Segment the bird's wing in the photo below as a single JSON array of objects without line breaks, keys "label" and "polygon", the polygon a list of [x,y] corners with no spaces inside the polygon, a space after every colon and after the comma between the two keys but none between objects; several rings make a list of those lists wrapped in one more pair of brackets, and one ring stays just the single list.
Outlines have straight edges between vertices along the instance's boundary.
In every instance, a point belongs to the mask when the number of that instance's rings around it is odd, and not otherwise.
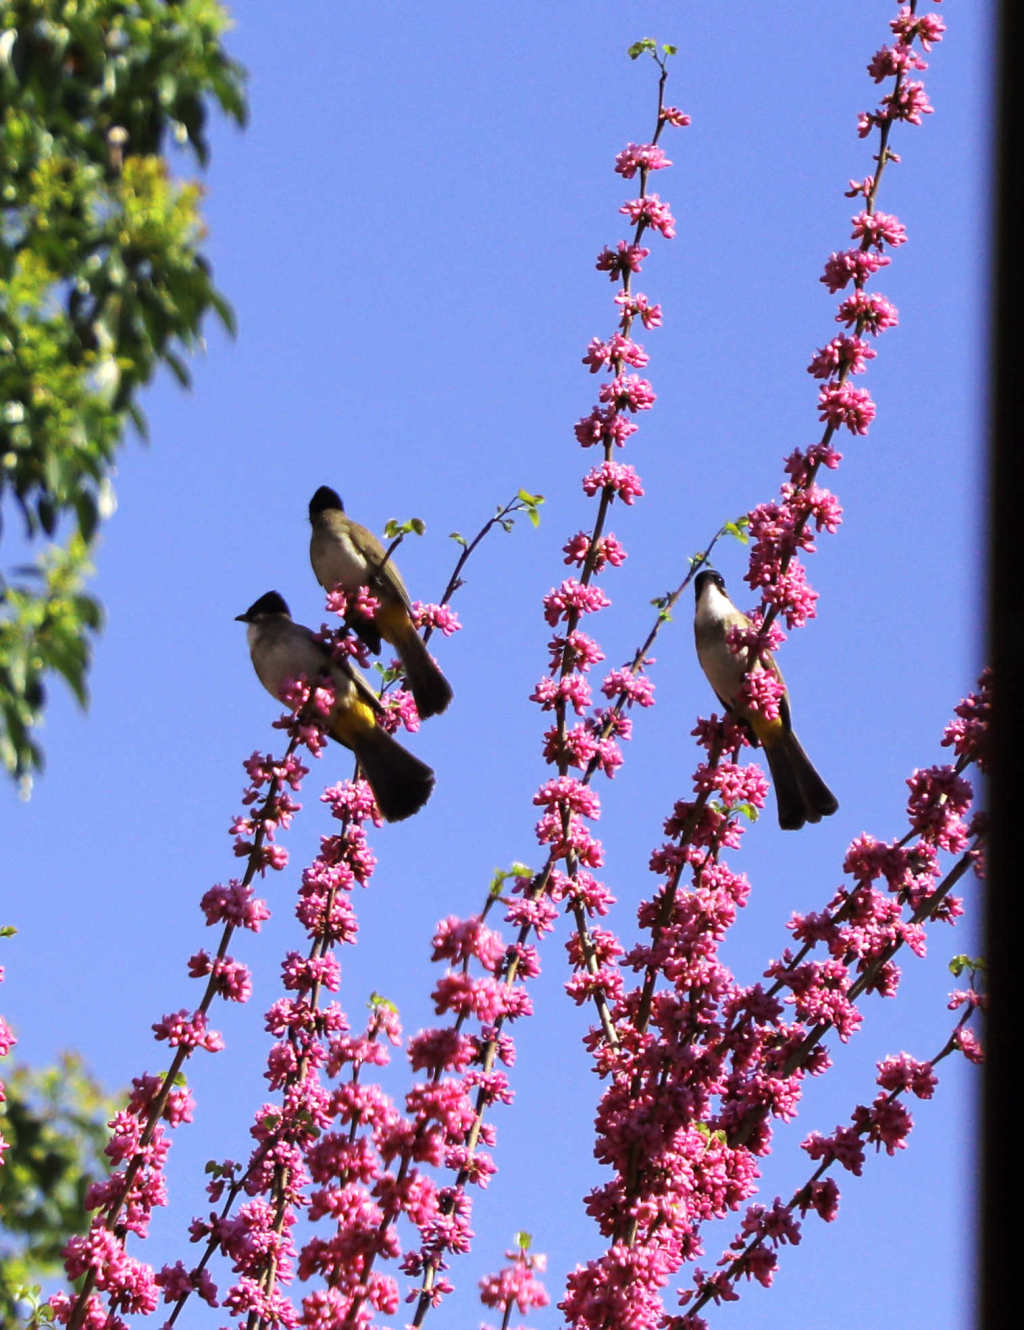
[{"label": "bird's wing", "polygon": [[350,520],[351,538],[365,559],[371,572],[371,588],[375,585],[398,598],[406,608],[410,608],[410,599],[403,581],[393,561],[389,559],[385,562],[386,549],[378,538],[368,529]]}]

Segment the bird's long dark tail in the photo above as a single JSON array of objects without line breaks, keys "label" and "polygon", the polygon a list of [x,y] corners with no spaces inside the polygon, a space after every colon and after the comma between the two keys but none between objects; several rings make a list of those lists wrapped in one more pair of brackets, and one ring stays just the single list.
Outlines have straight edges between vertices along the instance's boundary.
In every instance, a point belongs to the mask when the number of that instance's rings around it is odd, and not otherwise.
[{"label": "bird's long dark tail", "polygon": [[452,699],[452,689],[432,657],[424,641],[409,621],[393,634],[393,642],[399,655],[420,716],[425,718],[444,712]]},{"label": "bird's long dark tail", "polygon": [[383,816],[389,822],[402,820],[417,812],[425,803],[431,794],[435,779],[433,770],[413,755],[381,728],[375,727],[364,732],[354,742],[348,741],[357,757]]},{"label": "bird's long dark tail", "polygon": [[779,826],[783,829],[798,829],[808,822],[817,823],[822,817],[836,813],[838,806],[837,800],[816,770],[793,732],[789,731],[765,749],[776,795]]}]

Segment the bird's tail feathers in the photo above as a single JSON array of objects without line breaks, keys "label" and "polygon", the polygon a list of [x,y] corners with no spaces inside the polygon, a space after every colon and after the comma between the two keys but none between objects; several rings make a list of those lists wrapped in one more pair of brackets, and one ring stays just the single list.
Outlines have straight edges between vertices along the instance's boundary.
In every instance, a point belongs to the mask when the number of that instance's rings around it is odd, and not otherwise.
[{"label": "bird's tail feathers", "polygon": [[392,634],[390,639],[397,650],[420,716],[424,719],[441,713],[446,709],[453,697],[452,689],[434,660],[422,638],[408,620],[400,629]]},{"label": "bird's tail feathers", "polygon": [[377,725],[363,733],[351,744],[384,818],[390,822],[402,820],[417,812],[430,797],[435,778],[432,769],[409,752],[390,735]]},{"label": "bird's tail feathers", "polygon": [[838,807],[837,800],[815,769],[794,732],[788,731],[773,744],[764,746],[776,794],[779,826],[783,829],[799,829],[807,822],[818,823],[822,817],[835,813]]}]

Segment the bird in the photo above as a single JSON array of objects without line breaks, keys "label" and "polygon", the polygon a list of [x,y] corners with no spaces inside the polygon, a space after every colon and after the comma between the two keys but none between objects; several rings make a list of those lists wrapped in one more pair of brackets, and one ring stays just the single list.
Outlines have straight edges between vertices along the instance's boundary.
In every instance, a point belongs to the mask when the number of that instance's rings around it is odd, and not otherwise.
[{"label": "bird", "polygon": [[786,689],[780,670],[769,654],[749,668],[745,652],[733,653],[726,638],[731,627],[749,628],[750,620],[730,601],[722,575],[713,569],[703,569],[695,579],[695,608],[694,629],[698,660],[719,701],[742,723],[756,744],[763,746],[775,789],[780,829],[799,830],[806,822],[815,823],[837,811],[838,801],[815,769],[792,728],[788,690],[783,692],[779,702],[779,714],[774,720],[742,703],[740,692],[745,675],[768,667]]},{"label": "bird", "polygon": [[334,688],[335,698],[331,713],[320,722],[329,736],[353,751],[371,788],[382,816],[390,822],[402,820],[417,812],[429,799],[435,779],[433,770],[409,752],[380,726],[381,704],[366,679],[346,661],[334,659],[328,647],[314,636],[309,628],[293,621],[287,604],[279,593],[269,590],[235,619],[246,624],[250,655],[257,677],[271,695],[281,700],[286,680],[304,678],[311,686],[325,676]]},{"label": "bird", "polygon": [[433,659],[412,620],[409,596],[398,570],[376,535],[346,515],[341,499],[333,489],[321,485],[308,503],[311,526],[310,559],[316,579],[328,592],[339,584],[351,594],[366,585],[380,603],[374,619],[349,613],[345,619],[371,651],[379,652],[382,638],[396,649],[421,719],[444,712],[453,696],[451,687]]}]

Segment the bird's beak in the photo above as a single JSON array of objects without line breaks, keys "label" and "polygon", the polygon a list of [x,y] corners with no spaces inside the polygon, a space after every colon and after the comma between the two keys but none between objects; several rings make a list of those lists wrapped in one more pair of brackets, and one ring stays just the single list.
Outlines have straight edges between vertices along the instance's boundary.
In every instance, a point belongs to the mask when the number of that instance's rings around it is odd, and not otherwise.
[{"label": "bird's beak", "polygon": [[234,617],[236,621],[248,622],[248,613],[244,613]]}]

